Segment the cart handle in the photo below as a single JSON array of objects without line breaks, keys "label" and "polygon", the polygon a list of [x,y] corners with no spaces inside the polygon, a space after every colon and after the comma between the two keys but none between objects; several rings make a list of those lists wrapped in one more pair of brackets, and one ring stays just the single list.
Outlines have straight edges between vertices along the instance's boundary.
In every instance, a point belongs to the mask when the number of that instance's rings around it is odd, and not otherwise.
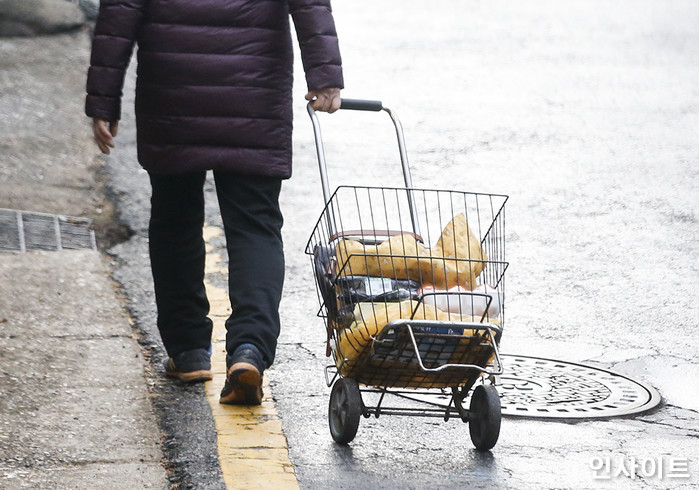
[{"label": "cart handle", "polygon": [[369,111],[374,112],[378,112],[384,109],[381,101],[370,100],[356,99],[341,99],[340,109],[345,110]]},{"label": "cart handle", "polygon": [[[340,109],[377,112],[384,111],[389,115],[395,127],[402,169],[408,200],[413,228],[413,233],[421,235],[418,220],[417,210],[412,195],[412,182],[405,143],[402,125],[394,112],[383,105],[381,101],[358,99],[341,99]],[[316,112],[312,106],[312,100],[306,106],[313,126],[317,157],[319,165],[322,189],[325,205],[331,206],[330,200],[331,196],[327,172],[327,167],[320,125]],[[330,234],[337,232],[329,216],[328,225]]]}]

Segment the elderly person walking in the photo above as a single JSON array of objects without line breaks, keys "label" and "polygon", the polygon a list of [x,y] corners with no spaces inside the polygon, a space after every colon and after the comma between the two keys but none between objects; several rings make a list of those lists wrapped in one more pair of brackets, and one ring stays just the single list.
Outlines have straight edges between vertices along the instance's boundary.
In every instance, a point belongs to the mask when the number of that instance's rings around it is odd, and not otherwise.
[{"label": "elderly person walking", "polygon": [[188,383],[212,379],[210,357],[212,324],[204,284],[205,246],[202,235],[204,219],[204,184],[207,170],[213,171],[229,256],[229,294],[233,312],[226,322],[227,378],[220,397],[221,404],[261,404],[263,371],[273,363],[280,326],[278,309],[282,292],[284,263],[281,229],[283,220],[278,201],[282,180],[291,177],[292,89],[293,59],[289,15],[294,21],[308,88],[307,98],[317,110],[333,112],[339,108],[343,79],[337,38],[329,0],[102,0],[93,40],[91,61],[87,81],[86,115],[93,118],[94,137],[101,151],[108,154],[117,132],[125,72],[135,44],[138,48],[136,107],[138,159],[149,175],[152,186],[149,248],[158,315],[158,328],[169,356],[165,374]]}]

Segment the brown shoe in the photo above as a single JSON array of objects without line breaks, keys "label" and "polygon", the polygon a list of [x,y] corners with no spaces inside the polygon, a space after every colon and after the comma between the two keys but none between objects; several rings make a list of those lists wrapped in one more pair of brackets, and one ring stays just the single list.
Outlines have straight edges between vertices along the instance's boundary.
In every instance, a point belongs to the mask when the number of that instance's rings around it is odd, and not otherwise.
[{"label": "brown shoe", "polygon": [[235,363],[229,368],[224,386],[221,393],[219,403],[224,404],[251,405],[260,405],[263,397],[262,384],[263,376],[260,372],[257,367],[250,363],[241,361]]}]

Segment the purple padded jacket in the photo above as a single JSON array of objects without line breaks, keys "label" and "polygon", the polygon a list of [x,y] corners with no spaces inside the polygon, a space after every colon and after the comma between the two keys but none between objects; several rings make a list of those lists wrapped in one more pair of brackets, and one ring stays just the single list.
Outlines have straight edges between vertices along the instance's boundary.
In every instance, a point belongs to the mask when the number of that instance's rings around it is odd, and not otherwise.
[{"label": "purple padded jacket", "polygon": [[112,121],[119,120],[124,77],[134,44],[138,44],[136,111],[139,163],[149,171],[156,173],[179,173],[209,169],[286,178],[291,175],[291,156],[293,56],[288,14],[293,18],[309,90],[344,86],[337,38],[329,0],[102,0],[93,38],[91,62],[87,79],[86,115]]}]

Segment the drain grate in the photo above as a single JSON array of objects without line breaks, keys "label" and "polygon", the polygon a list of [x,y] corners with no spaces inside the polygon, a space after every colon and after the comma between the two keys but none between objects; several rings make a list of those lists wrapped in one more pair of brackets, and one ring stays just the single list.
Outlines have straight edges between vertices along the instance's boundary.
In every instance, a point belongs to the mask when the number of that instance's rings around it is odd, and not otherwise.
[{"label": "drain grate", "polygon": [[504,374],[498,378],[496,385],[501,396],[502,412],[505,416],[568,419],[601,418],[637,414],[651,409],[658,405],[661,399],[657,391],[650,387],[626,377],[606,370],[584,365],[555,360],[513,355],[502,355]]},{"label": "drain grate", "polygon": [[96,243],[94,233],[91,227],[91,220],[84,218],[72,217],[40,213],[31,213],[22,211],[6,209],[0,209],[0,252],[21,252],[41,250],[46,251],[58,251],[66,249],[96,249]]}]

